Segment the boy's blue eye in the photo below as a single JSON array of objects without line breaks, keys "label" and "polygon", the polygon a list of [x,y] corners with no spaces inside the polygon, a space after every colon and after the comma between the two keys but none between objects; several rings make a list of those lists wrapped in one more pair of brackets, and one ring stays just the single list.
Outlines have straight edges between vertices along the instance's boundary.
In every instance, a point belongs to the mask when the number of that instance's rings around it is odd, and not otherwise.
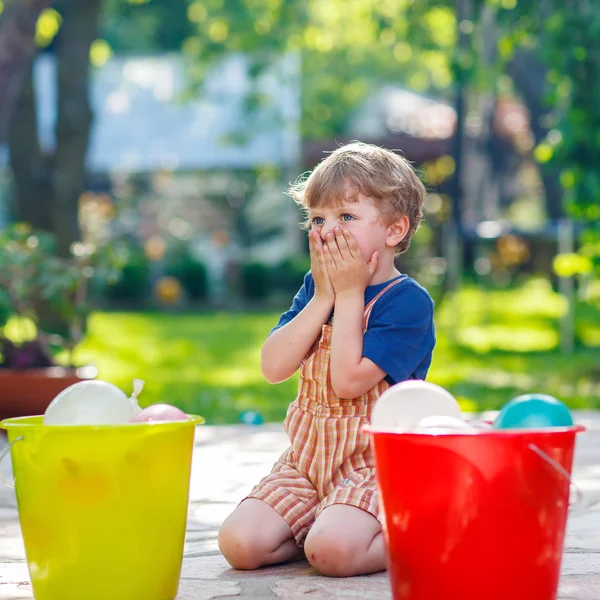
[{"label": "boy's blue eye", "polygon": [[312,219],[312,223],[316,225],[321,225],[324,223],[324,219],[321,217],[315,217]]},{"label": "boy's blue eye", "polygon": [[350,221],[354,219],[355,218],[351,215],[346,213],[342,215],[342,219],[345,221]]}]

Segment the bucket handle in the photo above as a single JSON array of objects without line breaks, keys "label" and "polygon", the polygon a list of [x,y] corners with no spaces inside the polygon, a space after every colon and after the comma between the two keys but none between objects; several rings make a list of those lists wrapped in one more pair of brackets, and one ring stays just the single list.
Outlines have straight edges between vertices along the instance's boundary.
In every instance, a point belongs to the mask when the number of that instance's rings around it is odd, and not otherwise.
[{"label": "bucket handle", "polygon": [[570,486],[569,503],[569,509],[571,510],[580,504],[583,498],[583,494],[577,485],[573,481],[570,473],[559,463],[553,459],[546,453],[540,449],[537,445],[530,443],[528,447],[564,477],[568,480]]},{"label": "bucket handle", "polygon": [[[2,453],[0,453],[0,467],[2,462],[5,458],[10,452],[13,446],[18,442],[24,440],[24,436],[19,436],[12,441]],[[0,471],[0,481],[10,488],[15,488],[15,482],[11,483],[6,480],[1,470]]]}]

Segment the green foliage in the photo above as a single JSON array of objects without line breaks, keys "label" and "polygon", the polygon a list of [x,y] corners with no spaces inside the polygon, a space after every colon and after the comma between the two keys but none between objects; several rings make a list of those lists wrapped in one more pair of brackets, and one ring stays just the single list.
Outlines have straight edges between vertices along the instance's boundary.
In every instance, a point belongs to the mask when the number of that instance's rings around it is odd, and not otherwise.
[{"label": "green foliage", "polygon": [[[71,350],[80,341],[85,329],[86,320],[92,306],[93,296],[90,292],[92,278],[108,278],[117,276],[121,265],[116,246],[99,249],[91,245],[75,244],[71,250],[71,256],[67,258],[56,256],[56,241],[53,235],[43,232],[33,231],[28,225],[18,224],[0,232],[0,323],[5,328],[11,316],[33,324],[33,336],[43,352],[55,345]],[[0,334],[8,336],[7,332],[0,329]]]},{"label": "green foliage", "polygon": [[568,213],[574,218],[586,224],[588,232],[583,239],[582,256],[596,263],[600,254],[600,137],[600,23],[600,13],[595,3],[584,0],[577,0],[567,3],[556,0],[546,3],[543,8],[534,0],[518,0],[510,10],[500,11],[500,18],[511,33],[505,38],[513,48],[521,47],[536,48],[548,70],[548,92],[546,97],[548,108],[553,110],[554,121],[546,139],[536,149],[535,156],[542,166],[559,171]]},{"label": "green foliage", "polygon": [[266,298],[269,294],[272,280],[272,272],[271,268],[264,264],[259,262],[250,262],[242,265],[240,269],[240,284],[243,297],[252,300],[258,300]]},{"label": "green foliage", "polygon": [[108,297],[116,300],[135,301],[143,300],[149,297],[150,291],[150,276],[151,274],[150,263],[143,250],[138,248],[130,248],[128,251],[126,261],[118,278],[109,284],[106,290]]},{"label": "green foliage", "polygon": [[5,326],[12,313],[11,305],[9,296],[7,290],[0,288],[0,329]]},{"label": "green foliage", "polygon": [[207,268],[205,264],[196,260],[190,256],[187,251],[171,259],[166,268],[166,274],[177,278],[190,298],[194,300],[205,300],[208,295],[209,288]]},{"label": "green foliage", "polygon": [[592,271],[593,267],[592,261],[588,258],[575,253],[569,253],[556,256],[554,262],[554,272],[560,277],[572,277],[580,275],[586,275]]},{"label": "green foliage", "polygon": [[101,29],[101,35],[116,53],[176,51],[180,48],[181,40],[187,37],[192,33],[194,28],[193,24],[188,18],[188,0],[140,0],[136,1],[122,0],[105,0]]},{"label": "green foliage", "polygon": [[[111,0],[107,5],[103,29],[105,38],[117,52],[173,49],[173,42],[179,34],[183,38],[182,50],[192,62],[190,73],[200,86],[208,69],[228,52],[245,52],[251,60],[251,74],[258,75],[284,53],[297,53],[301,58],[302,82],[302,133],[309,138],[328,138],[343,131],[348,118],[370,91],[389,81],[400,81],[415,89],[443,92],[449,88],[452,78],[449,50],[455,43],[455,19],[452,7],[441,3],[431,9],[423,2],[408,3],[404,0],[364,0],[349,2],[345,0],[243,0],[211,1],[189,0],[185,14],[180,0],[174,3],[158,0],[133,5],[122,0]],[[259,105],[265,100],[255,88],[248,96],[248,107]]]},{"label": "green foliage", "polygon": [[518,394],[534,391],[550,393],[573,407],[597,407],[599,394],[598,381],[598,361],[600,357],[600,304],[597,299],[575,306],[577,318],[576,328],[579,342],[573,355],[567,356],[560,352],[560,320],[567,309],[566,300],[554,290],[546,279],[533,279],[518,288],[500,291],[486,291],[481,286],[467,285],[454,297],[447,297],[435,313],[438,341],[430,374],[431,380],[450,389],[465,405],[492,410]]},{"label": "green foliage", "polygon": [[273,284],[275,288],[292,295],[296,293],[303,284],[304,277],[311,267],[310,255],[305,254],[301,254],[287,258],[277,265],[273,271]]}]

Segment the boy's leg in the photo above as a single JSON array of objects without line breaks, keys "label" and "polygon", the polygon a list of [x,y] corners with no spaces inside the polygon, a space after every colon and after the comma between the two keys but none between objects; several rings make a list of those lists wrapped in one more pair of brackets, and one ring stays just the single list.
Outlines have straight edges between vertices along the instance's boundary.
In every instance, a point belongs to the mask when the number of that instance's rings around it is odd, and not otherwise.
[{"label": "boy's leg", "polygon": [[354,506],[339,504],[334,504],[325,508],[317,518],[305,541],[304,548],[308,560],[314,568],[324,575],[338,577],[346,577],[367,574],[385,570],[387,562],[384,538],[379,521],[372,514]]},{"label": "boy's leg", "polygon": [[222,553],[231,566],[236,569],[251,570],[265,565],[274,564],[291,560],[299,555],[299,550],[290,527],[283,517],[267,504],[261,500],[254,498],[248,498],[242,502],[224,522],[219,531],[218,540],[219,547]]}]

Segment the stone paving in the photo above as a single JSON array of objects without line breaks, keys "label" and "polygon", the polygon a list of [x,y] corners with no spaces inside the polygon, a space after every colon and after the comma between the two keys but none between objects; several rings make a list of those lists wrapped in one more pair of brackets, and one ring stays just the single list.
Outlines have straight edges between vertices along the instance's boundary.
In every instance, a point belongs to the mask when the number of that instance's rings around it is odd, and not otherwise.
[{"label": "stone paving", "polygon": [[[262,476],[286,446],[286,438],[280,425],[222,427],[202,426],[197,429],[186,544],[178,600],[207,600],[231,597],[257,600],[278,598],[294,600],[309,596],[312,600],[330,600],[358,598],[382,600],[391,598],[387,576],[383,573],[365,577],[334,579],[322,577],[304,561],[252,572],[237,572],[229,568],[217,549],[216,538],[219,525],[258,478]],[[577,422],[586,426],[589,431],[579,436],[576,456],[575,479],[583,493],[584,501],[572,512],[569,522],[559,596],[560,600],[600,600],[600,413],[580,412],[575,414]],[[0,483],[0,600],[24,600],[33,598],[20,533],[14,491]],[[5,458],[0,467],[6,478],[10,479],[10,461]],[[6,446],[5,438],[0,436],[0,453]]]}]

